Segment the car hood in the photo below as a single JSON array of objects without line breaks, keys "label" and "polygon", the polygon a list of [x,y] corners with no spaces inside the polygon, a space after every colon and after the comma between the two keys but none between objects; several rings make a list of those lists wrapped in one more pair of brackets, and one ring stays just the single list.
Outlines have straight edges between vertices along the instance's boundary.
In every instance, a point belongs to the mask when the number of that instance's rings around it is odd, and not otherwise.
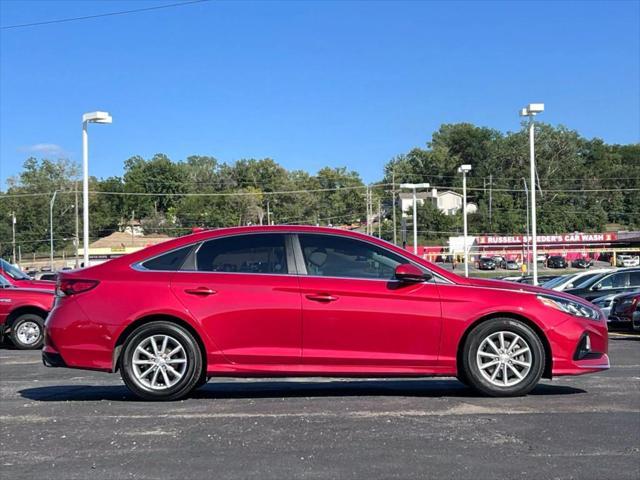
[{"label": "car hood", "polygon": [[580,301],[581,303],[585,303],[585,299],[568,294],[564,292],[556,291],[537,286],[522,284],[515,282],[500,280],[473,278],[467,278],[467,284],[473,286],[519,292],[539,294],[540,293],[570,299],[574,301]]}]

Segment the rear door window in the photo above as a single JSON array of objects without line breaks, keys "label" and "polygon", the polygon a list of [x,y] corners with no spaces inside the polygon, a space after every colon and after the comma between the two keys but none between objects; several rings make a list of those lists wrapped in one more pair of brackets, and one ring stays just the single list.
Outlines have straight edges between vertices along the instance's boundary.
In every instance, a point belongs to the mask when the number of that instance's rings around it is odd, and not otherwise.
[{"label": "rear door window", "polygon": [[239,273],[270,274],[288,274],[288,268],[284,234],[246,234],[219,238],[210,240],[202,244],[196,254],[196,267],[197,271],[212,272]]}]

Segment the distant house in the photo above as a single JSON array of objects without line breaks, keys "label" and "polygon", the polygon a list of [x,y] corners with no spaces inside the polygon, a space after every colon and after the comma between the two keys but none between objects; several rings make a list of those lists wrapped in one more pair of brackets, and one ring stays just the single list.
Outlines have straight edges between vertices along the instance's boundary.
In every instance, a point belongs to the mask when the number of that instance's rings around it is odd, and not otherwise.
[{"label": "distant house", "polygon": [[[453,215],[462,209],[463,199],[461,194],[448,190],[439,193],[437,189],[433,189],[429,192],[418,192],[416,196],[418,206],[423,205],[425,200],[431,201],[440,211],[446,215]],[[399,194],[401,208],[404,216],[410,215],[413,207],[413,197],[412,193],[403,192]],[[472,214],[477,212],[477,205],[471,202],[467,202],[467,213]]]}]

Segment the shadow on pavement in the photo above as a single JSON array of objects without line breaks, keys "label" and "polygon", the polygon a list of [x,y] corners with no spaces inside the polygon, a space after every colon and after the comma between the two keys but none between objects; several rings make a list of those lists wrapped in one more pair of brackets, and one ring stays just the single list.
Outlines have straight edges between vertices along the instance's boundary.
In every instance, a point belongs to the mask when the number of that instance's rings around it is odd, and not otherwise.
[{"label": "shadow on pavement", "polygon": [[[313,382],[307,381],[239,381],[219,383],[212,381],[192,393],[189,398],[198,399],[234,399],[267,398],[386,396],[402,396],[431,398],[442,397],[482,397],[473,390],[454,380],[357,380]],[[23,398],[38,401],[138,401],[125,386],[81,386],[61,385],[23,389],[19,392]],[[540,384],[528,395],[538,396],[567,395],[586,393],[583,389],[560,385]]]}]

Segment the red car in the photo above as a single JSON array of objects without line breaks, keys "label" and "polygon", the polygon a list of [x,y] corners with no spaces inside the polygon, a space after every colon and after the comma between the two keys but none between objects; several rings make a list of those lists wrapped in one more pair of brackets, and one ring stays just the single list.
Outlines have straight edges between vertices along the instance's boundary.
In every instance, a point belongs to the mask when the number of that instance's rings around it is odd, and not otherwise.
[{"label": "red car", "polygon": [[52,291],[33,289],[17,288],[8,283],[4,277],[0,277],[0,342],[7,336],[17,349],[36,349],[42,347],[44,334],[44,322],[48,312],[52,309],[55,297]]},{"label": "red car", "polygon": [[56,282],[52,281],[37,280],[33,279],[16,267],[4,260],[0,258],[0,276],[10,284],[16,287],[46,289],[46,290],[55,291]]},{"label": "red car", "polygon": [[484,394],[499,396],[526,395],[541,378],[595,372],[609,368],[607,326],[601,311],[579,297],[509,282],[462,278],[382,240],[361,234],[330,228],[295,226],[266,226],[210,230],[178,238],[82,271],[60,273],[57,304],[47,320],[43,361],[47,366],[81,368],[114,372],[119,369],[126,385],[141,398],[167,400],[181,398],[213,376],[454,376]]}]

